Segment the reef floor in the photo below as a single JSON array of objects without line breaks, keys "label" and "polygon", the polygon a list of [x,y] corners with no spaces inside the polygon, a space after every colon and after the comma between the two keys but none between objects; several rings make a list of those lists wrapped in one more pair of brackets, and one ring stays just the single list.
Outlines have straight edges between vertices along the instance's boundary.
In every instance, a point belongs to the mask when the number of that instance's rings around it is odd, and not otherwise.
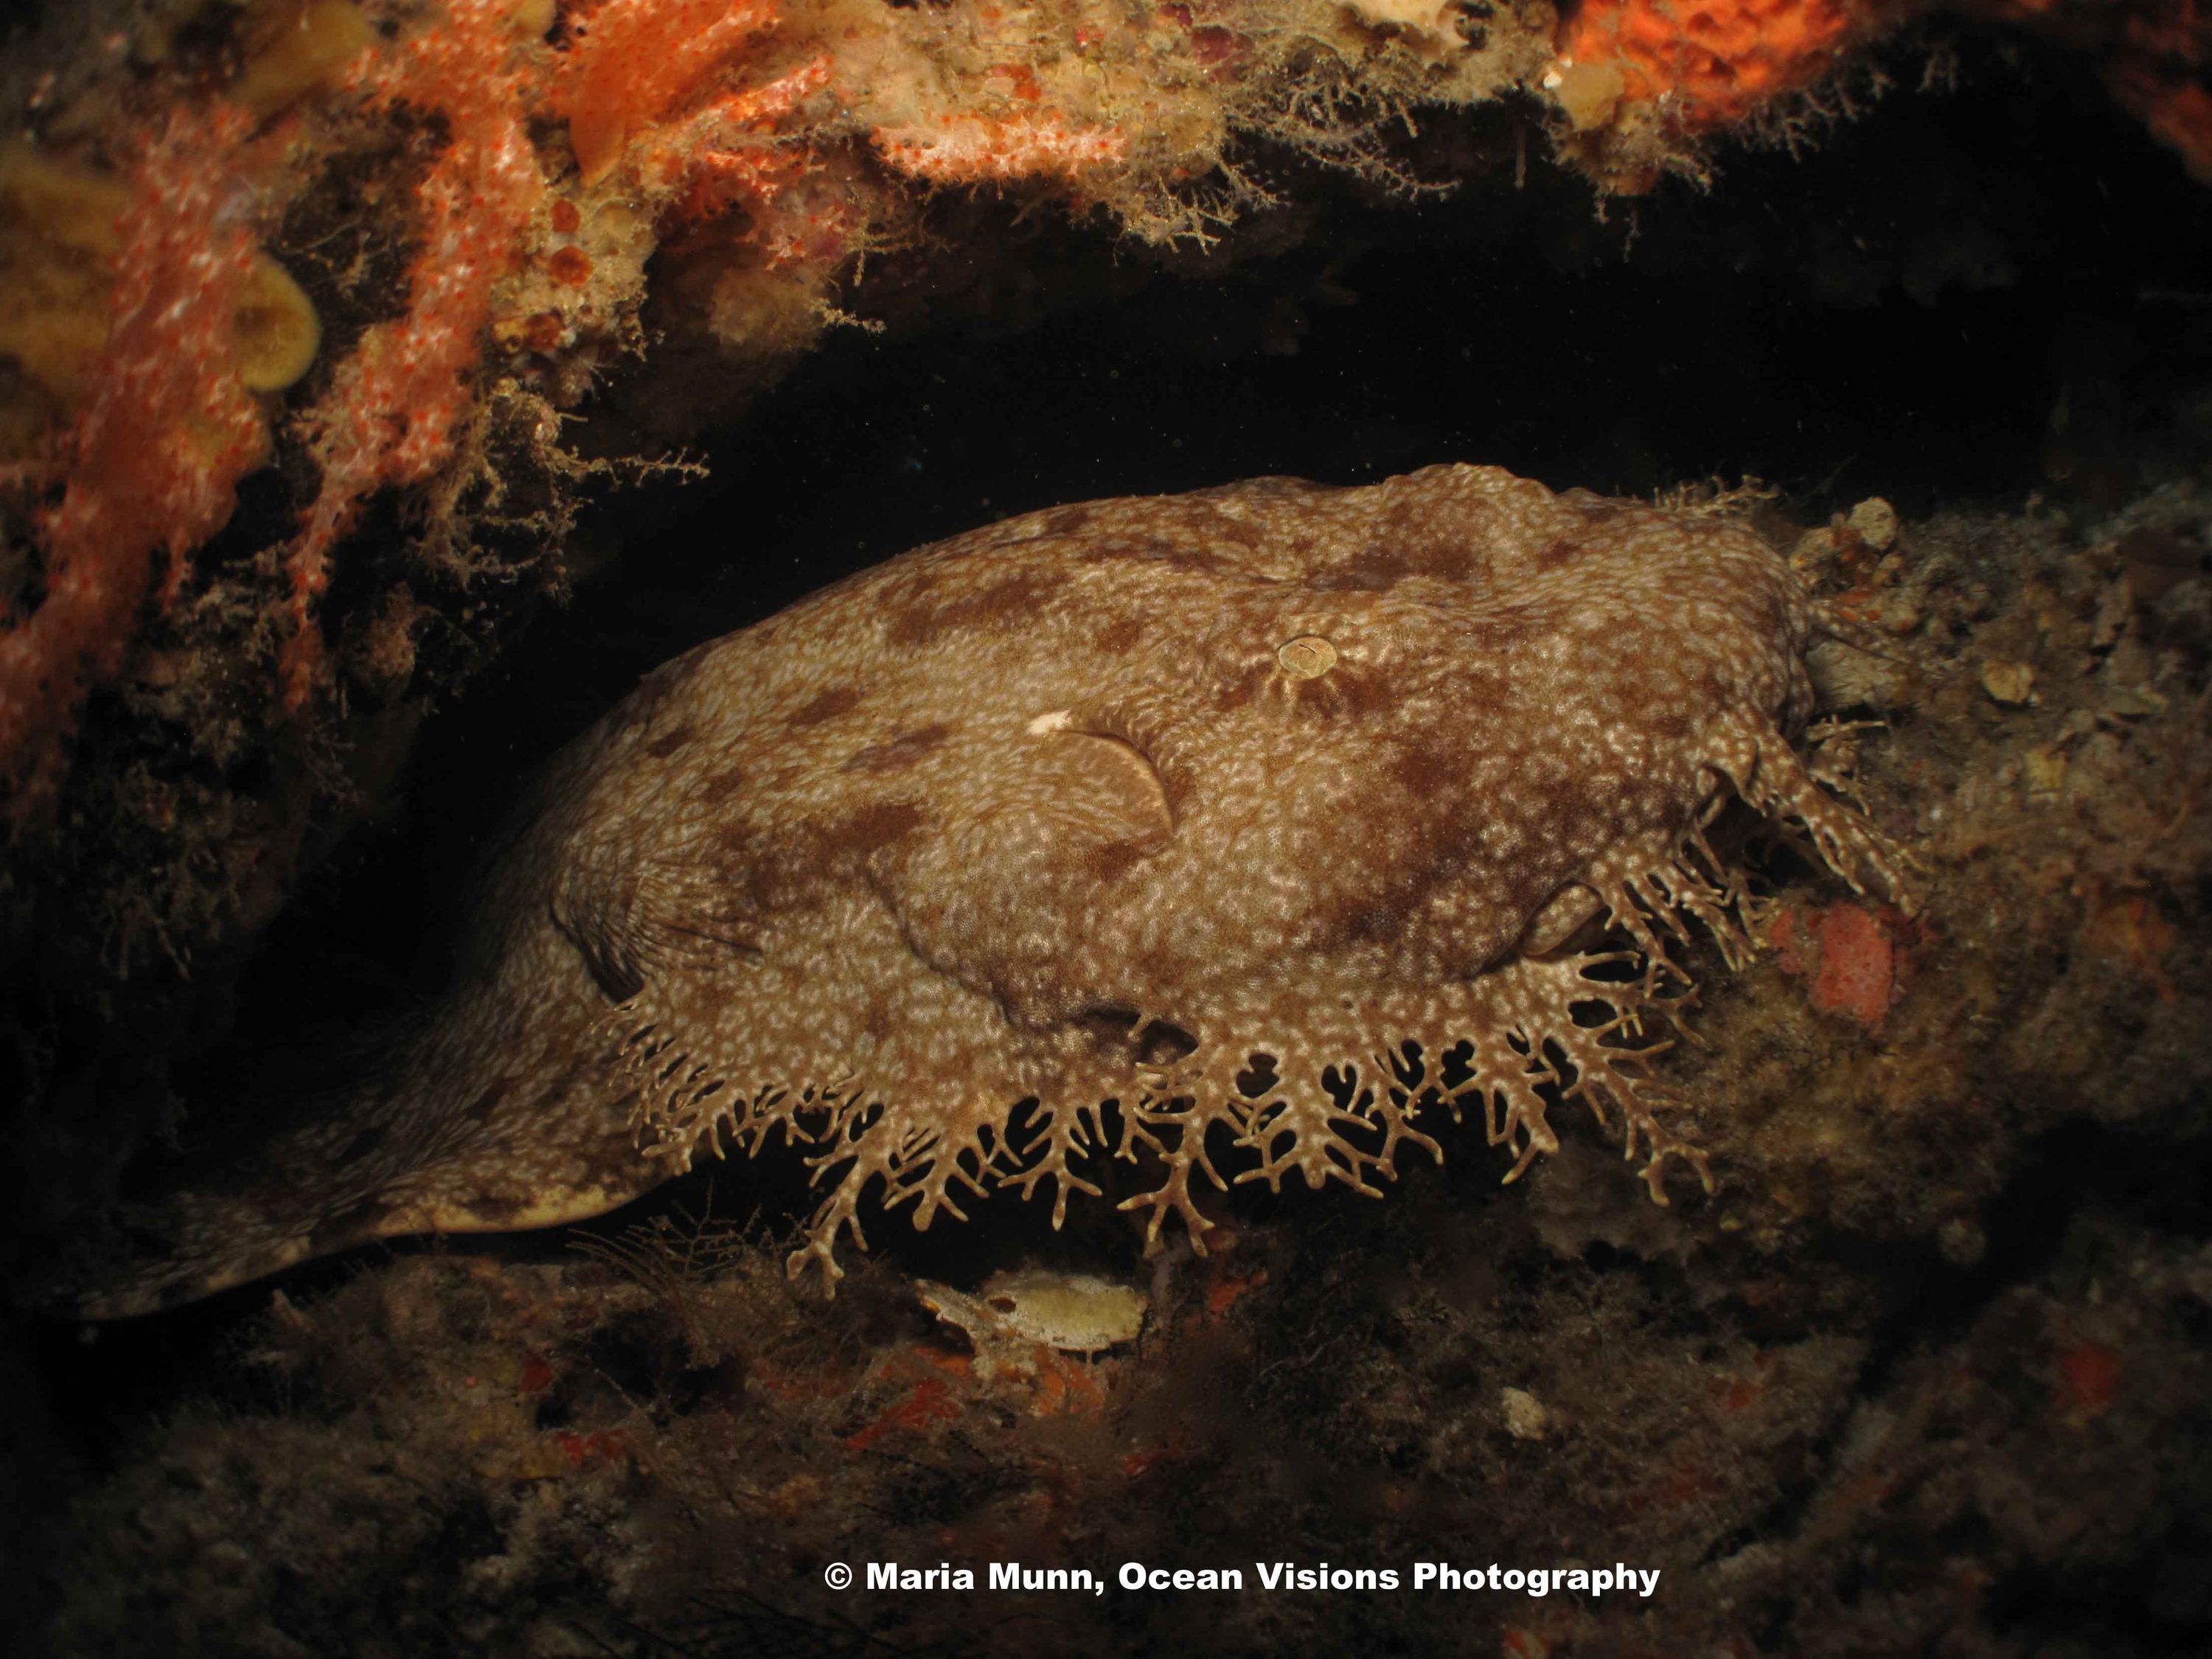
[{"label": "reef floor", "polygon": [[[15,1466],[63,1521],[9,1540],[22,1610],[57,1653],[626,1655],[1212,1651],[2103,1654],[2185,1650],[2212,1623],[2212,1210],[2206,904],[2211,875],[2212,472],[2103,508],[1943,511],[1894,526],[1875,507],[1807,530],[1755,501],[1747,510],[1866,635],[1818,652],[1820,763],[1920,860],[1926,904],[1915,919],[1853,898],[1786,843],[1753,844],[1767,951],[1733,975],[1700,940],[1696,1036],[1667,1061],[1721,1182],[1658,1209],[1587,1121],[1514,1188],[1471,1129],[1380,1203],[1299,1192],[1222,1200],[1222,1248],[1143,1256],[1137,1231],[1094,1204],[1060,1236],[1007,1195],[948,1237],[887,1227],[834,1303],[785,1281],[777,1231],[800,1197],[735,1168],[704,1172],[593,1228],[507,1240],[398,1245],[131,1326],[39,1333],[14,1359]],[[1492,1588],[1499,1570],[1657,1570],[1656,1591]],[[1123,1566],[1242,1571],[1242,1589],[1122,1589]],[[1103,1589],[993,1589],[992,1564],[1092,1573]],[[976,1587],[869,1588],[869,1564],[970,1571]],[[1324,1573],[1322,1588],[1266,1588],[1270,1564]]]}]

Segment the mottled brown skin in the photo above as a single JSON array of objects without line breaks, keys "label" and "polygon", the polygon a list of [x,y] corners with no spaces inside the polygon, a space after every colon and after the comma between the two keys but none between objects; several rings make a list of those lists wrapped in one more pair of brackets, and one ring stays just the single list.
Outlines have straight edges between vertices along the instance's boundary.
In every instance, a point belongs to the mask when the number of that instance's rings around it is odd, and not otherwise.
[{"label": "mottled brown skin", "polygon": [[[1680,981],[1654,929],[1697,917],[1734,958],[1747,950],[1743,892],[1700,830],[1731,792],[1771,817],[1797,818],[1847,883],[1898,892],[1893,858],[1863,822],[1814,784],[1785,738],[1808,714],[1810,605],[1778,556],[1741,527],[1520,481],[1495,469],[1442,466],[1360,489],[1267,478],[1177,497],[1110,501],[1018,517],[897,558],[666,665],[557,763],[479,902],[460,990],[377,1087],[304,1127],[231,1193],[182,1198],[157,1223],[168,1255],[87,1301],[95,1315],[140,1311],[377,1236],[539,1226],[604,1212],[729,1136],[756,1151],[778,1126],[806,1144],[827,1195],[793,1263],[839,1276],[832,1252],[865,1201],[910,1206],[917,1227],[990,1185],[1054,1186],[1056,1223],[1119,1103],[1118,1151],[1159,1177],[1131,1206],[1205,1231],[1194,1179],[1339,1181],[1369,1194],[1437,1112],[1473,1105],[1522,1170],[1555,1146],[1543,1085],[1616,1113],[1660,1202],[1666,1159],[1704,1160],[1660,1127],[1638,1018]],[[1604,915],[1624,947],[1596,957],[1570,949]],[[1642,981],[1589,978],[1595,964],[1640,960]]]}]

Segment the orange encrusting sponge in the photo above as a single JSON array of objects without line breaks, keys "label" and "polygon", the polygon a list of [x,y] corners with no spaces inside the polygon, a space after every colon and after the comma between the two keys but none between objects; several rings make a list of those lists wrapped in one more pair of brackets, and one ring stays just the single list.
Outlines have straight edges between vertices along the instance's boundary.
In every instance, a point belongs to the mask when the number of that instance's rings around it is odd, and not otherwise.
[{"label": "orange encrusting sponge", "polygon": [[1833,0],[1586,0],[1565,27],[1559,59],[1563,65],[1616,65],[1627,100],[1666,103],[1673,117],[1690,131],[1705,131],[1738,122],[1774,98],[1812,84],[1835,66],[1844,52],[1892,15],[1891,9]]}]

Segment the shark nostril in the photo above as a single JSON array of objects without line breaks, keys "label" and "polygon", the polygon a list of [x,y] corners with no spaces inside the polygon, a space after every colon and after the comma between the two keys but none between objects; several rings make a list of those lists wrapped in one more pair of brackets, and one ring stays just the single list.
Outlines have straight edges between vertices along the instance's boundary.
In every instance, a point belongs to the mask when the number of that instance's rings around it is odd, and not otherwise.
[{"label": "shark nostril", "polygon": [[1284,672],[1293,678],[1306,679],[1316,678],[1329,672],[1337,663],[1338,651],[1328,640],[1318,635],[1307,635],[1295,637],[1278,647],[1277,659]]}]

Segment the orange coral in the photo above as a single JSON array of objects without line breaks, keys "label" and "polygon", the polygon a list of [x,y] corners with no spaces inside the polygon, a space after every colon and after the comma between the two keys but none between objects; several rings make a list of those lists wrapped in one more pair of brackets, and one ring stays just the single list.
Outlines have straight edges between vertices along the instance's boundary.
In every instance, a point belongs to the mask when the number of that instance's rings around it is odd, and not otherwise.
[{"label": "orange coral", "polygon": [[634,145],[635,164],[647,178],[680,188],[677,216],[692,221],[714,216],[741,203],[757,217],[756,234],[769,250],[771,261],[804,256],[803,240],[787,227],[769,225],[769,210],[785,191],[802,179],[818,159],[811,149],[801,146],[787,153],[777,149],[771,135],[775,124],[830,82],[829,59],[817,58],[763,86],[717,98],[684,122],[650,131]]},{"label": "orange coral", "polygon": [[2203,82],[2212,66],[2212,9],[2199,0],[1968,0],[1967,9],[2036,28],[2075,48],[2095,53],[2103,59],[2105,76],[2117,100],[2134,113],[2154,136],[2176,151],[2197,180],[2212,184],[2212,93]]},{"label": "orange coral", "polygon": [[370,326],[303,426],[323,469],[320,488],[290,549],[292,629],[283,673],[284,706],[296,710],[310,692],[320,647],[310,607],[328,583],[330,555],[368,495],[380,487],[422,481],[447,459],[474,401],[467,377],[477,363],[495,285],[519,261],[520,237],[544,193],[544,180],[526,126],[531,72],[519,61],[509,6],[501,0],[452,0],[441,25],[415,35],[396,54],[369,63],[362,76],[374,108],[405,105],[443,114],[450,138],[419,190],[421,246],[410,268],[408,307],[400,318]]},{"label": "orange coral", "polygon": [[50,469],[21,469],[18,483],[58,482],[60,495],[35,520],[45,572],[45,595],[27,615],[7,617],[0,638],[0,775],[20,787],[18,804],[45,793],[59,777],[61,747],[88,688],[119,672],[162,553],[168,560],[159,599],[173,599],[191,551],[228,521],[238,480],[261,459],[267,436],[259,407],[240,381],[234,321],[255,278],[258,249],[244,219],[264,160],[248,148],[246,118],[229,107],[174,110],[160,136],[145,143],[132,170],[129,210],[116,228],[122,246],[112,286],[109,332],[93,378],[97,392],[69,430]]},{"label": "orange coral", "polygon": [[[323,644],[313,617],[338,545],[374,491],[421,483],[448,465],[479,398],[475,375],[503,293],[517,301],[502,338],[547,355],[598,336],[635,306],[656,237],[743,209],[744,240],[778,275],[771,306],[739,282],[716,288],[717,317],[781,317],[823,296],[830,276],[908,186],[1046,180],[1067,201],[1142,201],[1158,86],[1138,98],[1106,45],[1110,9],[978,9],[964,20],[965,75],[947,70],[948,27],[895,8],[866,24],[772,0],[570,0],[551,50],[545,0],[431,0],[403,9],[413,33],[393,46],[346,0],[262,0],[246,15],[233,96],[260,116],[290,108],[296,156],[309,161],[331,131],[295,107],[343,82],[376,113],[409,107],[436,123],[445,144],[416,191],[415,237],[400,314],[367,330],[299,426],[322,477],[292,539],[282,701],[296,710],[313,690]],[[120,325],[102,355],[97,287],[77,337],[39,338],[40,420],[76,418],[43,483],[62,491],[39,522],[48,586],[0,637],[0,775],[46,766],[88,684],[120,664],[156,550],[179,562],[228,517],[230,489],[258,452],[262,434],[240,390],[274,389],[300,367],[288,356],[263,375],[217,370],[213,338],[179,342],[240,298],[236,231],[216,204],[255,196],[241,122],[185,116],[142,167],[127,257],[103,245],[94,263],[128,267],[112,300]],[[1585,0],[1567,17],[1546,85],[1578,131],[1607,127],[1628,106],[1692,136],[1743,121],[1934,0]],[[2212,22],[2200,0],[1948,0],[1949,4],[2034,28],[2098,58],[2117,94],[2201,176],[2212,179]],[[1126,44],[1161,36],[1218,79],[1245,72],[1244,36],[1170,4]],[[532,242],[549,171],[529,123],[547,112],[564,121],[580,176],[551,222],[562,243]],[[648,210],[649,229],[592,238],[586,221],[618,195]],[[1161,178],[1186,179],[1211,163],[1206,123],[1187,110],[1198,148]],[[151,176],[188,152],[198,159],[176,191],[153,200]],[[179,273],[194,258],[208,264],[189,298]],[[1651,175],[1621,165],[1609,186]],[[224,410],[185,420],[194,399]]]},{"label": "orange coral", "polygon": [[[324,473],[290,550],[292,629],[283,672],[284,706],[296,710],[311,694],[321,648],[311,610],[329,580],[331,554],[374,490],[422,482],[447,461],[475,401],[471,384],[499,284],[521,266],[526,236],[546,190],[546,176],[526,123],[539,100],[568,120],[572,147],[586,187],[627,167],[653,200],[673,202],[678,218],[704,218],[742,201],[763,222],[777,196],[807,173],[811,151],[781,152],[773,126],[829,81],[829,61],[817,57],[765,85],[726,91],[749,47],[777,21],[773,5],[708,0],[603,0],[571,19],[566,53],[550,64],[516,35],[512,7],[500,0],[454,0],[396,53],[369,62],[356,76],[375,109],[404,105],[442,116],[449,142],[418,190],[421,247],[410,268],[408,304],[401,318],[370,327],[303,426]],[[850,226],[810,236],[824,219],[818,203],[798,226],[755,223],[772,260],[849,246]],[[549,257],[548,274],[556,285],[577,289],[593,279],[594,262],[580,247],[563,246]],[[574,202],[556,203],[554,220],[573,231],[581,220]]]},{"label": "orange coral", "polygon": [[1895,20],[1897,9],[1858,0],[1587,0],[1566,26],[1560,49],[1561,70],[1615,69],[1623,94],[1632,101],[1665,102],[1673,118],[1689,131],[1705,131],[1739,122],[1778,95],[1804,88],[1831,71],[1850,47]]},{"label": "orange coral", "polygon": [[1049,173],[1073,176],[1088,168],[1119,160],[1126,151],[1126,137],[1115,130],[1069,127],[1052,118],[1049,113],[1008,120],[968,115],[951,116],[933,125],[876,129],[871,137],[887,161],[902,172],[933,183],[1003,181]]},{"label": "orange coral", "polygon": [[2147,74],[2123,74],[2113,76],[2114,88],[2124,102],[2134,107],[2151,133],[2179,154],[2193,176],[2201,183],[2212,184],[2212,92],[2194,82],[2169,82]]},{"label": "orange coral", "polygon": [[598,0],[577,9],[568,23],[570,50],[555,84],[551,105],[568,122],[571,146],[586,185],[597,183],[621,161],[632,138],[697,95],[703,84],[728,64],[738,50],[776,22],[775,7],[763,0]]},{"label": "orange coral", "polygon": [[[1693,137],[1741,125],[1788,95],[1814,88],[1858,50],[1925,11],[1957,10],[2035,30],[2099,64],[2112,92],[2203,181],[2212,182],[2212,10],[2200,0],[1584,0],[1566,20],[1542,84],[1577,134],[1608,128],[1626,107],[1657,113],[1668,128]],[[1656,181],[1657,171],[1649,167],[1614,175],[1610,187],[1641,190]]]},{"label": "orange coral", "polygon": [[831,61],[818,54],[759,86],[735,84],[766,56],[764,38],[778,26],[778,9],[766,0],[732,6],[725,0],[602,0],[571,20],[568,52],[553,87],[551,106],[568,120],[571,146],[586,187],[627,167],[653,199],[670,203],[676,220],[696,222],[743,204],[754,216],[753,235],[774,264],[846,251],[856,228],[842,217],[825,237],[822,204],[795,216],[776,211],[780,198],[820,165],[811,146],[781,144],[775,133],[779,123],[831,83]]}]

